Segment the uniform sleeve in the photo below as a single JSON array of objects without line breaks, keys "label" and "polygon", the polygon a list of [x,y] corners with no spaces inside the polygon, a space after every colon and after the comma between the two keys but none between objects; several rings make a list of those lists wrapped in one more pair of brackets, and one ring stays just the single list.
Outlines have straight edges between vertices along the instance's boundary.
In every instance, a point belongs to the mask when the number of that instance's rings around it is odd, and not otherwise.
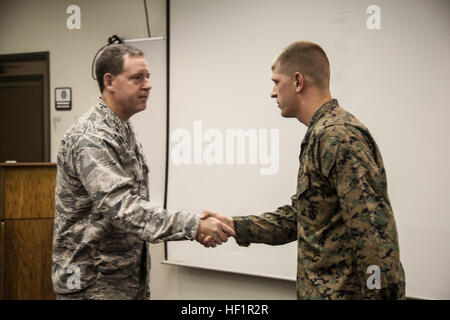
[{"label": "uniform sleeve", "polygon": [[153,206],[147,201],[140,197],[133,183],[134,176],[126,172],[118,154],[119,147],[113,142],[100,137],[89,137],[80,140],[72,151],[73,162],[80,180],[92,200],[93,204],[101,214],[105,215],[112,222],[143,240],[154,243],[164,241],[188,239],[193,240],[196,236],[200,216],[182,211],[170,212],[160,207]]},{"label": "uniform sleeve", "polygon": [[323,173],[328,175],[330,182],[336,189],[342,214],[349,234],[356,257],[358,278],[364,299],[396,299],[404,297],[404,278],[403,269],[400,263],[397,231],[387,192],[386,179],[383,164],[376,162],[378,150],[376,146],[370,146],[365,138],[343,128],[335,128],[332,133],[322,145],[327,148],[322,153]]},{"label": "uniform sleeve", "polygon": [[237,217],[233,217],[233,219],[236,235],[236,242],[241,246],[248,246],[252,243],[262,243],[272,245],[280,245],[288,243],[297,239],[297,215],[295,209],[290,205],[287,205],[280,207],[274,212],[267,212],[257,216],[253,215]]}]

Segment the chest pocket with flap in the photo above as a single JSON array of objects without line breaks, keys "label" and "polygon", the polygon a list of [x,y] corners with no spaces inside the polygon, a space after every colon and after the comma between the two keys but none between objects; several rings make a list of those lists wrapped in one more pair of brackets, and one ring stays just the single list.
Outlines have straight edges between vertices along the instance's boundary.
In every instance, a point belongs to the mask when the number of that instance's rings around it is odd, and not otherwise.
[{"label": "chest pocket with flap", "polygon": [[291,197],[292,203],[292,205],[297,211],[301,209],[301,202],[305,195],[305,193],[309,188],[309,180],[308,176],[304,173],[300,174],[299,173],[299,177],[297,187],[297,193]]}]

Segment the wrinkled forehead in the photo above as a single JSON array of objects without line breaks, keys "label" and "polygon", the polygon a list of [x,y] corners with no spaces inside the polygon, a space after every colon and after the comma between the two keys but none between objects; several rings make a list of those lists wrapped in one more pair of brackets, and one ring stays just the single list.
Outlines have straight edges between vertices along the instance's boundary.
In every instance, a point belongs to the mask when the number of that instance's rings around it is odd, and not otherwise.
[{"label": "wrinkled forehead", "polygon": [[143,56],[129,56],[127,53],[123,58],[123,72],[131,74],[136,73],[142,72],[146,73],[150,73],[150,70],[148,64],[146,60]]}]

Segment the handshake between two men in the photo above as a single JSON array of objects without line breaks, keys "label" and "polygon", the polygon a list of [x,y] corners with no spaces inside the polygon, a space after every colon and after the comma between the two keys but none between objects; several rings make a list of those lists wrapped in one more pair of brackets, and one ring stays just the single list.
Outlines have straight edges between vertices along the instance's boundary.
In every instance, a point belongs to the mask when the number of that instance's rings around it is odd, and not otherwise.
[{"label": "handshake between two men", "polygon": [[233,219],[230,217],[224,216],[220,214],[206,210],[205,210],[200,218],[196,240],[204,246],[207,247],[215,247],[227,241],[229,236],[237,236],[234,230],[234,226]]}]

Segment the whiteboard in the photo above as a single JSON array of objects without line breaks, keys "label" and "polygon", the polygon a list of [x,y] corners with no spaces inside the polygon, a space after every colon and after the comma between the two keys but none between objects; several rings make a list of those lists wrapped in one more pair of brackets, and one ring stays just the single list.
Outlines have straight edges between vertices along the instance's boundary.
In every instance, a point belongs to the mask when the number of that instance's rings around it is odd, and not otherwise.
[{"label": "whiteboard", "polygon": [[[309,40],[320,44],[328,55],[331,65],[331,92],[341,105],[361,120],[370,130],[381,150],[387,172],[389,193],[399,233],[401,259],[406,273],[406,288],[408,297],[450,299],[450,205],[448,201],[450,174],[448,160],[450,155],[448,123],[450,108],[447,97],[450,90],[448,75],[450,68],[450,3],[446,0],[379,0],[381,29],[370,30],[366,22],[372,15],[366,11],[373,2],[356,0],[289,1],[285,0],[171,0],[170,5],[170,148],[168,194],[168,208],[180,208],[200,213],[207,208],[230,216],[262,213],[290,203],[290,196],[295,193],[300,143],[307,129],[296,120],[281,118],[275,103],[269,96],[272,87],[270,66],[275,55],[287,45],[297,40]],[[280,246],[253,244],[249,247],[238,247],[233,239],[221,247],[207,249],[187,241],[168,243],[168,260],[175,264],[295,280],[297,259],[296,242]],[[275,175],[261,175],[262,162],[250,163],[250,154],[241,164],[213,163],[200,155],[199,144],[205,150],[213,139],[197,144],[197,153],[194,144],[202,138],[225,137],[228,129],[279,131],[279,166]],[[187,163],[179,145],[189,132],[191,136],[191,163]]]},{"label": "whiteboard", "polygon": [[149,178],[150,200],[153,206],[154,205],[163,207],[164,203],[166,160],[166,141],[167,107],[167,65],[166,46],[167,40],[162,38],[148,38],[144,39],[136,39],[126,40],[125,43],[133,46],[143,51],[151,73],[150,80],[152,87],[147,104],[147,108],[143,111],[134,115],[130,120],[135,129],[137,140],[143,145],[143,149],[149,166]]}]

